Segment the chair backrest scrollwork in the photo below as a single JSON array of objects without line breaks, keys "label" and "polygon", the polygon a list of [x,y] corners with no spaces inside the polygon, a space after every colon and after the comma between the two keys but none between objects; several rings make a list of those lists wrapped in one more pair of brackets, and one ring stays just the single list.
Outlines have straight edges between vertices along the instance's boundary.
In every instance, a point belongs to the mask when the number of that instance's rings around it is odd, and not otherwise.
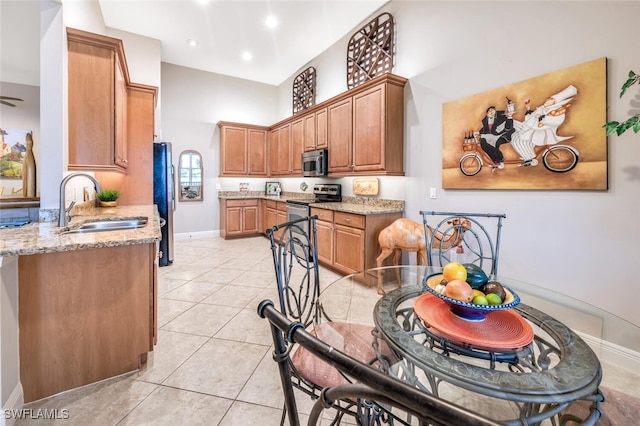
[{"label": "chair backrest scrollwork", "polygon": [[473,263],[479,266],[491,277],[495,277],[498,272],[498,266],[502,221],[506,216],[505,214],[440,212],[432,211],[419,211],[423,218],[428,261],[430,265],[442,266],[451,261],[459,261],[463,263]]}]

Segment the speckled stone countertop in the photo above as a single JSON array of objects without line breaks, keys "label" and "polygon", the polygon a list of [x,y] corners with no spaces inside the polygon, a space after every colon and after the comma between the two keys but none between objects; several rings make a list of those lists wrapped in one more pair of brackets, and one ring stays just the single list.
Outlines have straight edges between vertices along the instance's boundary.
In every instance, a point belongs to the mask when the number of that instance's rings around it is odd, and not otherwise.
[{"label": "speckled stone countertop", "polygon": [[[112,208],[103,208],[87,207],[80,209],[74,208],[72,219],[67,227],[59,228],[57,222],[49,222],[31,223],[18,228],[0,229],[0,256],[15,256],[67,251],[96,248],[152,243],[160,240],[161,236],[157,206],[153,205],[123,206]],[[69,234],[63,234],[62,232],[80,227],[84,223],[103,220],[138,219],[148,218],[147,226],[135,229]]]},{"label": "speckled stone countertop", "polygon": [[[405,204],[404,200],[395,200],[364,197],[359,197],[343,196],[343,202],[313,203],[310,204],[311,207],[321,208],[336,211],[366,215],[389,213],[403,212]],[[290,192],[284,192],[277,196],[270,196],[258,191],[238,192],[240,191],[219,191],[218,196],[222,199],[238,199],[255,198],[285,202],[289,199],[305,199],[314,200],[314,194]]]}]

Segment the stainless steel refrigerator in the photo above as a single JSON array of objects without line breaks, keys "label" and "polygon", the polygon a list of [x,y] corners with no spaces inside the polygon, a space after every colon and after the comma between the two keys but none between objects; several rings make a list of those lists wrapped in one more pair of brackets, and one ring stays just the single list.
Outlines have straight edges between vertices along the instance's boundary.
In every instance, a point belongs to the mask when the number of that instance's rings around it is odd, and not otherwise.
[{"label": "stainless steel refrigerator", "polygon": [[173,213],[175,209],[175,184],[174,169],[172,163],[172,152],[171,143],[165,142],[153,143],[154,157],[153,167],[154,203],[157,205],[161,221],[164,225],[161,227],[162,239],[160,242],[160,248],[161,256],[159,260],[159,266],[166,266],[172,263],[174,259],[173,246]]}]

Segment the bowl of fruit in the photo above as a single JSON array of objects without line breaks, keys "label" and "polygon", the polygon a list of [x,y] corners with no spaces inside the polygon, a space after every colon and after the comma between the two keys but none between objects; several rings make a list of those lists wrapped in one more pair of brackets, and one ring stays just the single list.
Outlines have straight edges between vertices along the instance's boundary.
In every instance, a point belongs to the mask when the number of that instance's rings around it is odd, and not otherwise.
[{"label": "bowl of fruit", "polygon": [[520,303],[520,298],[516,293],[504,284],[494,280],[490,280],[481,268],[474,264],[463,264],[456,262],[450,262],[444,266],[442,273],[433,274],[426,277],[423,282],[424,289],[446,302],[450,307],[450,311],[455,315],[466,320],[479,321],[484,320],[490,312],[514,308]]}]

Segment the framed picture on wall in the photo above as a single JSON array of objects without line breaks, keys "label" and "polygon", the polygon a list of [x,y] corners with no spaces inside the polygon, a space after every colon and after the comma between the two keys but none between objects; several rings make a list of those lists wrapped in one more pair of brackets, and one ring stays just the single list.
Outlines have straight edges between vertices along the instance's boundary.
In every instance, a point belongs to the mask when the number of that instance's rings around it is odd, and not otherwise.
[{"label": "framed picture on wall", "polygon": [[279,182],[266,182],[265,187],[265,194],[268,195],[279,195],[281,191],[281,187]]},{"label": "framed picture on wall", "polygon": [[443,187],[447,189],[522,189],[545,190],[604,190],[608,189],[607,172],[607,137],[603,126],[606,121],[606,57],[443,104],[443,162],[442,171]]}]

